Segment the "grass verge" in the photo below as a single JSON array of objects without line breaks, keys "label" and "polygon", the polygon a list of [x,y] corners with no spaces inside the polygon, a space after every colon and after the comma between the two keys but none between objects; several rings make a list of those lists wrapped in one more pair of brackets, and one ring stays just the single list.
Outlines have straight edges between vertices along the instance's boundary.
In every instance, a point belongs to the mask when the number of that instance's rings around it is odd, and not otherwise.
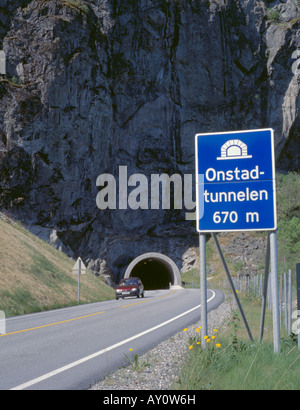
[{"label": "grass verge", "polygon": [[281,345],[279,353],[274,353],[272,334],[272,322],[271,311],[267,312],[265,327],[265,335],[263,343],[259,344],[258,340],[260,317],[260,301],[240,298],[255,340],[254,344],[250,342],[243,324],[237,311],[233,311],[230,321],[224,324],[223,328],[214,330],[206,339],[205,346],[201,346],[200,339],[200,332],[195,333],[195,337],[190,338],[188,349],[187,361],[180,375],[178,384],[173,388],[181,390],[300,390],[300,355],[295,338],[282,335]]},{"label": "grass verge", "polygon": [[[73,275],[72,271],[75,261],[69,258],[61,252],[55,249],[29,232],[19,223],[9,223],[0,219],[0,310],[4,311],[6,316],[10,316],[69,306],[78,304],[78,288],[77,275]],[[81,276],[80,303],[91,303],[114,298],[114,291],[99,278],[88,271],[85,275]]]}]

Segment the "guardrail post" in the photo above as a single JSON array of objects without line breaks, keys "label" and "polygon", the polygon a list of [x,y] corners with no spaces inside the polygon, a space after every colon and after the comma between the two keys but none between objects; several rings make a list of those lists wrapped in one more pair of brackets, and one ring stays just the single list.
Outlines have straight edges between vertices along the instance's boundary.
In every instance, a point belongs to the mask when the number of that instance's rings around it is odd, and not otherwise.
[{"label": "guardrail post", "polygon": [[279,300],[278,277],[277,249],[277,235],[276,231],[272,231],[270,235],[271,264],[271,287],[272,291],[271,293],[272,301],[273,323],[273,331],[274,353],[278,353],[280,345],[280,317]]},{"label": "guardrail post", "polygon": [[290,337],[292,330],[291,332],[292,324],[292,271],[290,268],[288,275],[288,334]]},{"label": "guardrail post", "polygon": [[[299,262],[296,266],[296,270],[297,286],[297,324],[298,326],[300,315],[299,316],[300,307],[300,264]],[[300,349],[300,328],[299,330],[297,325],[298,346],[299,351]]]}]

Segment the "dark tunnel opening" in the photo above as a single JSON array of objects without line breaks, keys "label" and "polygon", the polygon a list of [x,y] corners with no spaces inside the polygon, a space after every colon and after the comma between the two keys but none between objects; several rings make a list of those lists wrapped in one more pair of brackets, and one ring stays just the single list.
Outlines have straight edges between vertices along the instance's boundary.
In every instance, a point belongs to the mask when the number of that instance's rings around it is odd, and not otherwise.
[{"label": "dark tunnel opening", "polygon": [[139,277],[144,285],[145,290],[168,289],[170,288],[170,284],[173,285],[174,281],[172,273],[167,265],[161,261],[149,258],[151,259],[145,259],[137,263],[132,270],[130,274],[131,277]]}]

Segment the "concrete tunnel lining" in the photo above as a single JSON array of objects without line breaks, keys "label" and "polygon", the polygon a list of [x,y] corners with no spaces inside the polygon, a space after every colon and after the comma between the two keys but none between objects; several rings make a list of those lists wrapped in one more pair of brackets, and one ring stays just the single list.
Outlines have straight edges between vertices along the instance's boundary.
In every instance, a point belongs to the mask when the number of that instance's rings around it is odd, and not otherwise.
[{"label": "concrete tunnel lining", "polygon": [[146,290],[163,289],[169,288],[170,283],[172,287],[177,286],[181,286],[181,275],[179,269],[172,259],[163,254],[153,252],[149,252],[141,255],[136,258],[130,263],[125,272],[124,278],[135,277],[139,277],[142,281]]}]

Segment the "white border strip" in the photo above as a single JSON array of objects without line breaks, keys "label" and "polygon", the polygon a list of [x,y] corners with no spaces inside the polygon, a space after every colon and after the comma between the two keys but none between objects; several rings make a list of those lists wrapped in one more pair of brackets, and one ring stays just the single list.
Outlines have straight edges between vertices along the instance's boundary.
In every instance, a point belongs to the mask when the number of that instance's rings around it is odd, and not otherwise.
[{"label": "white border strip", "polygon": [[[277,213],[276,190],[276,178],[275,159],[274,136],[274,130],[271,128],[266,128],[264,129],[241,130],[237,131],[218,132],[206,133],[197,133],[195,136],[195,152],[196,174],[196,229],[198,233],[226,232],[249,232],[254,231],[272,231],[277,230]],[[271,134],[271,147],[272,165],[273,199],[274,226],[270,228],[265,228],[225,229],[203,230],[199,226],[199,221],[202,217],[202,215],[200,219],[199,188],[199,180],[198,157],[198,137],[212,135],[220,135],[243,134],[257,132],[261,132],[264,131],[269,131]],[[203,213],[205,210],[200,211]]]},{"label": "white border strip", "polygon": [[[32,386],[45,380],[61,373],[101,355],[116,348],[143,336],[164,326],[190,313],[199,308],[202,305],[199,305],[181,314],[158,325],[136,335],[126,339],[113,345],[101,350],[67,365],[59,368],[53,371],[31,380],[25,383],[15,387],[9,390],[22,390]],[[213,294],[207,301],[207,303],[211,301],[216,295],[214,291],[210,290]]]}]

